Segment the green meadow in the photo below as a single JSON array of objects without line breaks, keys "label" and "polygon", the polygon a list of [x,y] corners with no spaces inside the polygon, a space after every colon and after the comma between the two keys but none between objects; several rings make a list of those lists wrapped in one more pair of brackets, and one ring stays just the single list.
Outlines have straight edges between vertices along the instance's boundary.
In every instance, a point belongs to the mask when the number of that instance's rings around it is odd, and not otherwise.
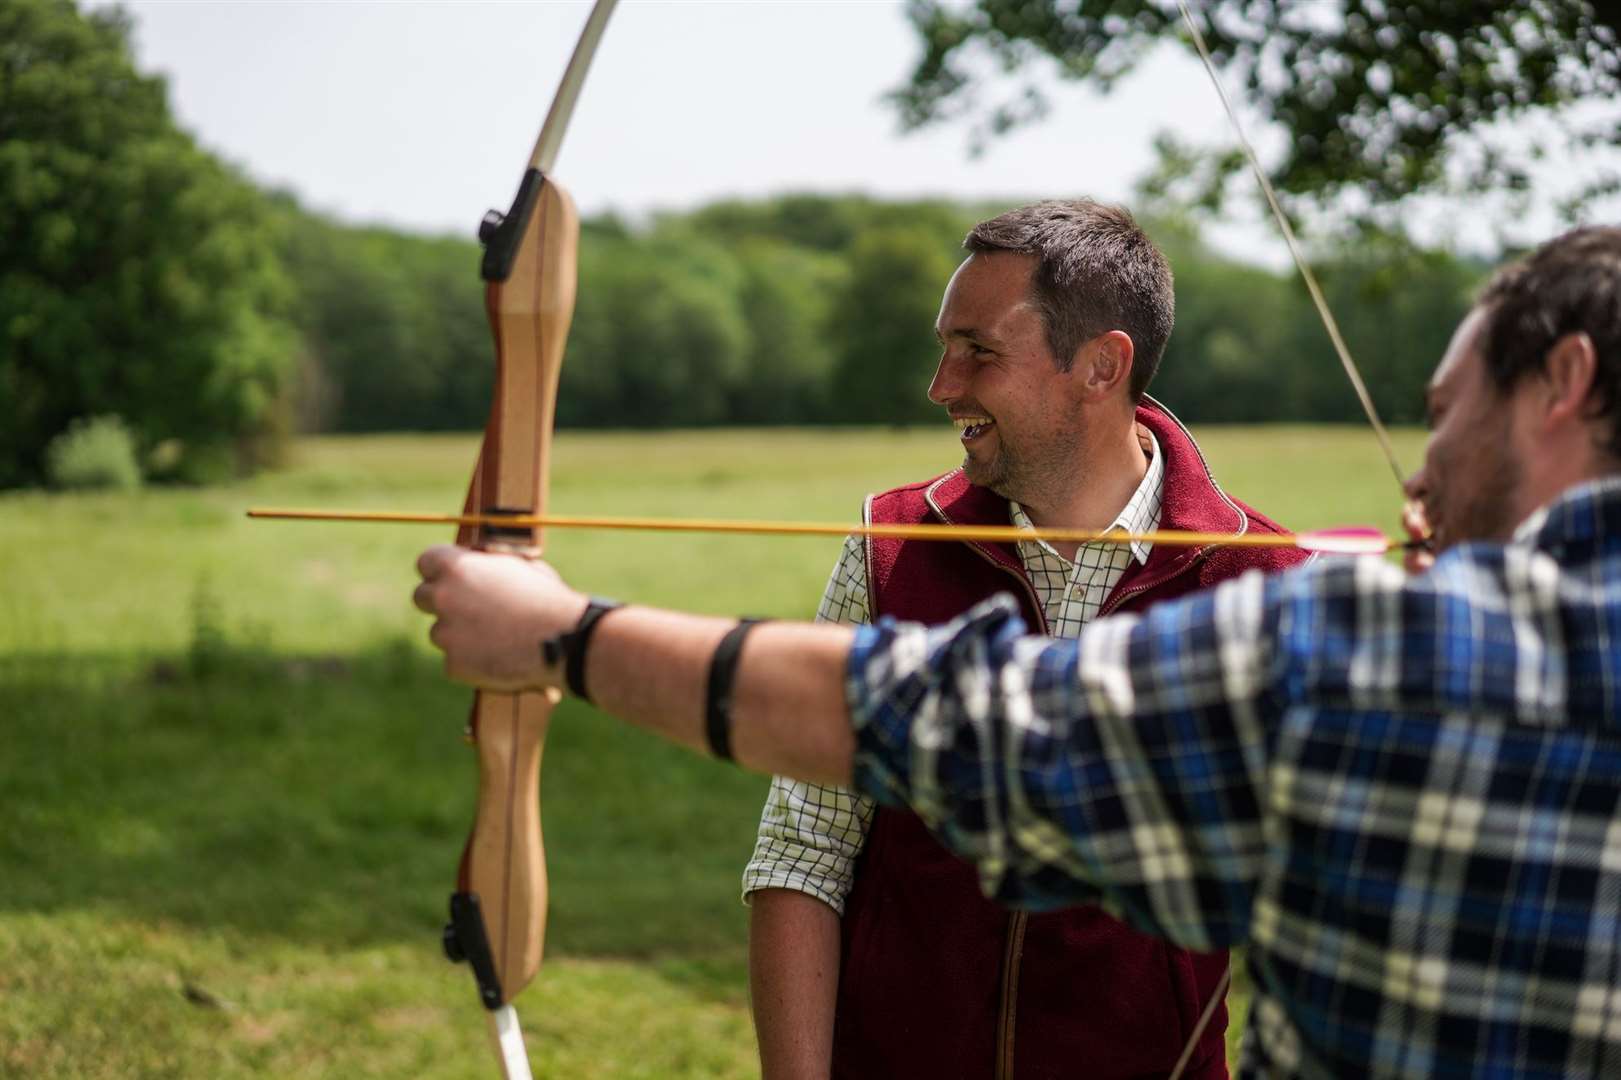
[{"label": "green meadow", "polygon": [[[100,495],[0,495],[0,726],[0,1077],[486,1077],[494,1073],[470,973],[443,960],[438,938],[472,804],[474,764],[460,737],[469,692],[444,682],[410,598],[415,554],[447,531],[430,527],[248,522],[250,505],[456,510],[477,446],[472,436],[377,436],[303,440],[286,468],[231,487]],[[736,893],[766,781],[674,751],[570,702],[556,713],[541,779],[552,897],[546,965],[517,1003],[538,1075],[556,1077],[725,1077],[757,1073],[746,987],[745,914]],[[854,521],[864,493],[946,470],[958,458],[951,431],[797,430],[559,435],[553,462],[552,509],[568,513]],[[808,617],[836,552],[838,540],[554,532],[548,554],[579,585],[609,596],[721,613]],[[1397,523],[1399,496],[1369,432],[1360,428],[1272,427],[1197,431],[1222,485],[1292,527]],[[1418,463],[1420,435],[1404,431],[1397,444],[1407,468]]]}]

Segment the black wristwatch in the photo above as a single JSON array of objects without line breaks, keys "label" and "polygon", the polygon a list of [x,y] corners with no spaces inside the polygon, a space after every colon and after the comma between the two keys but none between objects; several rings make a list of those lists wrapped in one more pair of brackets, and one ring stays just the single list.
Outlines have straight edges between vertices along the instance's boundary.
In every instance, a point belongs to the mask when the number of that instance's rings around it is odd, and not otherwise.
[{"label": "black wristwatch", "polygon": [[565,684],[570,693],[587,702],[591,701],[585,685],[585,666],[587,645],[598,621],[609,612],[622,606],[618,601],[596,597],[590,597],[586,608],[572,630],[541,642],[541,652],[544,662],[549,666],[556,666],[559,662],[563,663]]}]

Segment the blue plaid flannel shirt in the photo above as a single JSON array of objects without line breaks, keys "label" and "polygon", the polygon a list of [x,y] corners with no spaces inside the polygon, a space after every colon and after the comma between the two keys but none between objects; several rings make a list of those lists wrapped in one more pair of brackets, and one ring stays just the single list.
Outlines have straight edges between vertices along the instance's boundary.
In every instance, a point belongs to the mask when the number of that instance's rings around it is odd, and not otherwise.
[{"label": "blue plaid flannel shirt", "polygon": [[1040,909],[1097,901],[1134,925],[1193,950],[1246,945],[1255,992],[1240,1070],[1242,1075],[1621,1077],[1621,478],[1577,487],[1523,525],[1509,545],[1460,545],[1416,578],[1379,559],[1332,560],[1271,578],[1253,574],[1145,614],[1097,621],[1074,642],[1028,637],[1013,602],[997,597],[943,628],[885,622],[857,633],[846,689],[857,734],[856,787],[881,801],[912,806],[949,847],[977,864],[985,893],[1012,906]]}]

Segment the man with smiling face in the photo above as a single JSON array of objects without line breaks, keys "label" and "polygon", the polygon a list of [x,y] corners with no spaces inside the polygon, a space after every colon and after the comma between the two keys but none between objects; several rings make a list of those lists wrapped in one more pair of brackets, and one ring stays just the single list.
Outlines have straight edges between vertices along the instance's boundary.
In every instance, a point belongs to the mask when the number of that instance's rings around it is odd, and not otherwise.
[{"label": "man with smiling face", "polygon": [[[771,789],[742,889],[751,906],[751,988],[764,1076],[786,1078],[1068,1077],[1080,1060],[1094,1079],[1164,1075],[1173,1067],[1205,1005],[1217,1001],[1227,955],[1176,950],[1090,906],[1039,915],[1011,911],[981,895],[972,867],[949,855],[913,813],[828,787],[777,777]],[[1083,200],[1033,204],[981,223],[964,240],[968,255],[946,287],[935,329],[943,353],[927,394],[957,425],[965,455],[959,470],[868,498],[863,517],[874,524],[1012,524],[1140,533],[1163,527],[1238,534],[1277,527],[1219,490],[1186,429],[1145,394],[1173,325],[1172,275],[1163,257],[1124,209]],[[946,622],[999,591],[1014,590],[1029,626],[1070,638],[1101,611],[1133,611],[1255,568],[1279,569],[1301,560],[1299,553],[1092,544],[944,544],[851,538],[844,547],[818,611],[822,621],[860,625],[885,616],[925,622]],[[1206,1028],[1187,1076],[1225,1077],[1224,1008]]]},{"label": "man with smiling face", "polygon": [[[1099,900],[1147,931],[1189,949],[1245,945],[1255,991],[1241,1072],[1258,1076],[1604,1076],[1621,1074],[1621,440],[1621,228],[1587,228],[1563,235],[1496,277],[1459,327],[1429,386],[1431,441],[1409,488],[1433,532],[1436,554],[1402,570],[1374,558],[1324,562],[1272,576],[1250,575],[1147,613],[1097,620],[1073,642],[1031,637],[1012,600],[1002,596],[941,628],[892,622],[865,628],[780,624],[744,630],[726,620],[632,607],[609,613],[587,645],[564,649],[601,708],[672,739],[764,771],[853,787],[887,806],[910,805],[955,854],[973,863],[986,895],[1031,911]],[[431,633],[455,678],[495,688],[561,688],[564,669],[535,647],[575,628],[588,602],[545,565],[440,546],[423,554],[416,604],[439,617]]]}]

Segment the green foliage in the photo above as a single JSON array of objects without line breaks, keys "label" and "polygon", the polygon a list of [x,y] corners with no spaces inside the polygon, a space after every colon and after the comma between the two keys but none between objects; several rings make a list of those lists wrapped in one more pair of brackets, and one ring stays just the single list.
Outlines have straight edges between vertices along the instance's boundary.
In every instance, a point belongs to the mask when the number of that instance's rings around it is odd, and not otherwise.
[{"label": "green foliage", "polygon": [[115,413],[125,418],[142,453],[165,440],[177,440],[186,453],[225,446],[246,458],[267,455],[293,348],[277,314],[284,292],[260,195],[173,127],[161,79],[137,74],[130,59],[128,18],[115,8],[82,15],[67,0],[9,0],[0,9],[0,234],[7,239],[0,253],[0,487],[39,479],[46,444],[78,417]]},{"label": "green foliage", "polygon": [[803,423],[836,418],[830,397],[835,356],[830,333],[831,305],[847,274],[847,264],[837,256],[790,245],[781,241],[762,237],[741,239],[734,248],[743,276],[738,300],[749,331],[750,346],[744,359],[743,374],[733,394],[730,414],[757,423]]},{"label": "green foliage", "polygon": [[[1420,423],[1424,418],[1424,389],[1458,322],[1489,269],[1442,253],[1417,249],[1400,236],[1369,236],[1318,266],[1323,288],[1383,417],[1394,423]],[[1355,407],[1351,387],[1343,378],[1335,384],[1296,376],[1298,412],[1292,414],[1306,420],[1340,419]],[[1315,355],[1318,366],[1338,367],[1321,330],[1299,346],[1298,355]]]},{"label": "green foliage", "polygon": [[51,486],[66,489],[99,489],[132,490],[141,486],[142,474],[133,437],[125,424],[117,416],[104,416],[73,422],[65,432],[53,439],[46,449],[46,473]]},{"label": "green foliage", "polygon": [[[118,414],[129,429],[132,457],[151,478],[207,485],[272,459],[287,430],[473,430],[485,423],[493,367],[473,241],[341,226],[304,212],[289,196],[262,196],[175,131],[160,80],[136,74],[129,60],[127,18],[112,11],[83,15],[63,0],[18,0],[0,7],[0,231],[14,241],[0,253],[0,488],[43,479],[48,445],[82,417]],[[937,352],[929,331],[966,230],[1002,207],[800,194],[753,201],[730,200],[637,224],[608,216],[583,223],[579,295],[559,399],[558,422],[575,427],[686,427],[728,424],[903,423],[938,415],[924,395]],[[1156,229],[1178,275],[1179,320],[1156,391],[1190,420],[1357,419],[1358,411],[1294,277],[1236,264],[1205,248],[1166,188],[1147,200],[1165,219]],[[1416,393],[1479,268],[1405,244],[1398,235],[1366,233],[1325,254],[1319,269],[1382,407],[1397,418],[1412,416]],[[1030,45],[1045,29],[1040,4],[995,21],[995,33]],[[73,450],[77,478],[91,454],[110,483],[129,473],[104,435],[93,450]],[[1151,19],[1132,33],[1159,33]]]},{"label": "green foliage", "polygon": [[[82,14],[70,0],[14,0],[0,5],[0,359],[0,488],[45,480],[49,445],[65,458],[55,482],[125,482],[135,461],[150,479],[209,485],[274,459],[287,431],[465,430],[483,426],[493,367],[473,241],[341,226],[304,212],[289,196],[263,196],[174,128],[161,79],[138,74],[130,63],[128,18],[112,8]],[[901,423],[938,415],[923,396],[936,354],[928,331],[966,229],[1005,206],[796,194],[755,201],[728,200],[643,223],[607,216],[583,223],[579,296],[557,415],[563,426],[624,428],[734,424]],[[1179,322],[1155,390],[1189,420],[1357,420],[1359,411],[1295,277],[1235,263],[1201,245],[1190,206],[1215,207],[1236,160],[1164,144],[1171,171],[1146,183],[1143,201],[1178,275]],[[1384,412],[1399,419],[1414,417],[1417,391],[1482,269],[1443,252],[1419,251],[1391,231],[1360,231],[1317,253],[1326,288]],[[1143,2],[1081,9],[1035,1],[982,0],[971,6],[912,5],[931,45],[914,81],[916,120],[938,113],[968,88],[958,61],[979,47],[1012,59],[1061,46],[1068,73],[1109,80],[1129,70],[1141,50],[1171,31],[1171,8]],[[1482,19],[1451,12],[1424,49],[1454,48],[1476,65],[1481,43],[1513,32],[1525,85],[1481,103],[1504,76],[1495,69],[1465,88],[1429,72],[1448,95],[1434,106],[1473,124],[1532,103],[1557,107],[1611,79],[1615,66],[1592,48],[1611,31],[1588,4],[1559,10],[1540,2]],[[1324,121],[1316,94],[1331,86],[1360,124],[1377,88],[1346,89],[1337,61],[1305,56],[1278,0],[1242,0],[1249,28],[1218,19],[1220,55],[1246,72],[1279,49],[1291,124],[1303,130]],[[1392,94],[1411,96],[1434,57],[1407,49],[1423,5],[1371,30],[1358,5],[1319,43],[1351,73],[1372,74],[1369,40],[1400,60]],[[1282,169],[1296,191],[1324,190],[1323,163],[1366,151],[1355,129],[1297,138]],[[1441,150],[1398,146],[1378,163],[1422,183]],[[119,415],[133,445],[64,435],[77,420]],[[1394,194],[1396,173],[1363,171],[1357,181]],[[1546,61],[1561,43],[1574,49],[1567,71]]]},{"label": "green foliage", "polygon": [[[1534,0],[1513,4],[1460,3],[1455,0],[1352,0],[1320,7],[1295,0],[1225,0],[1197,7],[1214,61],[1251,109],[1285,129],[1272,181],[1281,191],[1326,201],[1353,191],[1362,215],[1390,223],[1392,204],[1416,192],[1528,190],[1531,166],[1557,137],[1571,156],[1599,166],[1594,182],[1567,194],[1571,210],[1621,187],[1621,179],[1601,155],[1621,144],[1616,101],[1621,88],[1621,16],[1615,5],[1591,0]],[[911,0],[907,11],[923,50],[906,84],[891,95],[907,127],[972,115],[974,145],[1046,115],[1048,102],[1040,84],[1051,72],[1109,89],[1163,41],[1193,49],[1176,4],[1164,0],[1125,0],[1096,4],[1057,0]],[[1224,145],[1209,154],[1164,140],[1160,186],[1175,178],[1193,187],[1190,196],[1213,199],[1241,163]],[[1501,140],[1500,124],[1534,113],[1556,120],[1516,149]],[[985,92],[996,78],[1016,82],[996,97]]]},{"label": "green foliage", "polygon": [[193,586],[190,603],[191,634],[185,652],[183,667],[175,668],[175,675],[183,674],[197,684],[229,679],[240,687],[259,681],[269,686],[280,680],[282,674],[270,654],[269,636],[262,623],[252,623],[233,632],[226,622],[224,604],[210,574],[206,572],[198,576]]},{"label": "green foliage", "polygon": [[559,399],[559,423],[640,427],[711,425],[729,420],[729,401],[744,372],[752,335],[738,300],[744,274],[729,252],[673,224],[647,236],[603,241],[581,252],[580,290]]},{"label": "green foliage", "polygon": [[192,634],[187,656],[188,666],[194,678],[206,679],[223,669],[228,648],[217,595],[213,591],[208,578],[204,577],[197,582],[192,597]]},{"label": "green foliage", "polygon": [[[689,215],[669,215],[639,230],[611,217],[583,222],[579,265],[580,285],[559,400],[558,421],[564,426],[660,427],[744,423],[811,423],[827,419],[837,350],[830,328],[831,309],[848,275],[847,253],[794,239],[805,234],[843,243],[857,234],[851,219],[929,222],[931,242],[945,257],[966,228],[967,212],[940,204],[884,204],[865,198],[785,198],[792,211],[775,212],[776,204],[721,204]],[[491,374],[488,335],[476,278],[477,248],[470,240],[405,236],[384,230],[347,228],[307,215],[288,203],[283,208],[281,257],[300,286],[295,317],[304,341],[300,419],[307,430],[431,430],[482,426],[488,407]]]},{"label": "green foliage", "polygon": [[[1004,208],[927,202],[886,203],[859,197],[788,196],[756,202],[725,201],[636,228],[612,217],[583,223],[579,291],[556,414],[561,427],[684,427],[723,424],[906,423],[939,415],[924,395],[938,353],[930,331],[967,228]],[[305,424],[317,430],[477,429],[485,421],[492,368],[472,242],[339,227],[287,207],[282,256],[301,286],[297,317],[304,339]],[[1190,420],[1242,422],[1268,420],[1357,421],[1361,413],[1297,277],[1235,262],[1204,246],[1190,217],[1174,215],[1146,222],[1177,272],[1178,323],[1153,391]],[[1369,232],[1330,251],[1317,267],[1383,412],[1413,420],[1420,387],[1484,269],[1443,252],[1419,251],[1398,234]]]},{"label": "green foliage", "polygon": [[942,290],[953,269],[953,262],[941,252],[937,238],[919,228],[876,230],[860,238],[850,254],[851,274],[836,304],[833,325],[840,347],[834,389],[838,418],[843,421],[901,423],[939,417],[941,412],[924,394],[940,351],[933,335]]},{"label": "green foliage", "polygon": [[335,422],[349,430],[433,430],[481,426],[489,407],[491,372],[489,333],[485,322],[475,243],[457,238],[410,236],[381,228],[342,228],[288,206],[282,211],[281,258],[299,287],[293,317],[303,337],[306,367],[301,374],[306,388],[316,379],[325,388],[304,421],[317,430]]},{"label": "green foliage", "polygon": [[753,238],[773,239],[789,245],[832,254],[846,254],[867,234],[876,229],[909,226],[934,234],[952,249],[980,216],[962,205],[940,200],[893,202],[860,195],[828,196],[805,193],[786,195],[762,201],[722,200],[700,208],[691,215],[692,227],[707,236],[729,244]]}]

